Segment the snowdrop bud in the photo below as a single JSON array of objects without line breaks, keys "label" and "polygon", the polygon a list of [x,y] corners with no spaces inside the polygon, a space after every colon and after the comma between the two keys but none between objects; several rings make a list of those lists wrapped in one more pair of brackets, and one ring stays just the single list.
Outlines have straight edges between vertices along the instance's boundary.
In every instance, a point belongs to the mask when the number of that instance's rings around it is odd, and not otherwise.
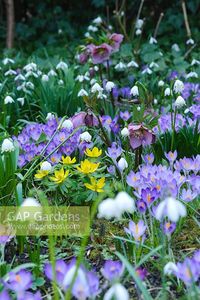
[{"label": "snowdrop bud", "polygon": [[82,89],[81,89],[78,94],[78,97],[81,97],[88,96],[88,94],[86,90]]},{"label": "snowdrop bud", "polygon": [[103,22],[102,18],[100,17],[98,17],[94,19],[93,22],[94,24],[99,25]]},{"label": "snowdrop bud", "polygon": [[92,93],[101,92],[103,92],[103,88],[97,83],[96,83],[92,86],[91,91]]},{"label": "snowdrop bud", "polygon": [[175,263],[171,262],[169,262],[165,265],[164,270],[164,274],[167,275],[171,275],[173,273],[178,271],[178,269]]},{"label": "snowdrop bud", "polygon": [[72,121],[68,119],[69,120],[66,120],[63,122],[61,127],[63,128],[72,129],[74,127]]},{"label": "snowdrop bud", "polygon": [[149,41],[150,44],[157,44],[157,40],[155,38],[151,37]]},{"label": "snowdrop bud", "polygon": [[163,87],[164,85],[164,81],[162,80],[161,79],[158,83],[159,88],[160,87]]},{"label": "snowdrop bud", "polygon": [[129,131],[127,127],[124,127],[121,131],[121,135],[124,137],[128,137],[129,135]]},{"label": "snowdrop bud", "polygon": [[15,102],[14,101],[14,99],[10,96],[6,96],[4,100],[5,105],[6,104]]},{"label": "snowdrop bud", "polygon": [[141,107],[139,105],[137,108],[137,111],[140,111],[141,109]]},{"label": "snowdrop bud", "polygon": [[61,78],[58,82],[59,85],[64,85],[64,82]]},{"label": "snowdrop bud", "polygon": [[178,96],[175,102],[175,106],[178,108],[182,108],[185,104],[186,106],[186,103],[182,96]]},{"label": "snowdrop bud", "polygon": [[15,149],[12,139],[5,138],[7,139],[4,139],[2,144],[1,151],[2,153],[7,152],[11,152],[15,150]]},{"label": "snowdrop bud", "polygon": [[181,51],[180,50],[179,46],[177,45],[179,44],[173,44],[172,46],[172,50],[176,51],[177,52]]},{"label": "snowdrop bud", "polygon": [[120,159],[118,162],[118,167],[121,172],[123,172],[128,166],[128,164],[126,160],[127,159],[121,158]]},{"label": "snowdrop bud", "polygon": [[45,82],[49,81],[49,79],[48,75],[44,74],[42,77],[42,81]]},{"label": "snowdrop bud", "polygon": [[155,105],[159,102],[157,101],[159,100],[155,99],[153,101]]},{"label": "snowdrop bud", "polygon": [[56,69],[62,69],[64,71],[68,69],[68,65],[64,62],[62,61],[58,63],[56,67]]},{"label": "snowdrop bud", "polygon": [[186,110],[185,108],[184,114],[190,113],[188,112],[191,111],[187,108]]},{"label": "snowdrop bud", "polygon": [[191,38],[187,40],[186,43],[187,45],[191,45],[189,44],[193,45],[194,44],[194,40]]},{"label": "snowdrop bud", "polygon": [[126,69],[126,64],[122,62],[120,62],[116,65],[115,66],[115,70],[120,71],[122,71]]},{"label": "snowdrop bud", "polygon": [[184,89],[184,85],[182,81],[178,80],[176,80],[174,84],[174,87],[173,88],[175,93],[181,93]]},{"label": "snowdrop bud", "polygon": [[24,104],[25,99],[23,97],[22,96],[21,98],[17,98],[17,101],[21,103],[22,107]]},{"label": "snowdrop bud", "polygon": [[115,284],[111,286],[111,287],[105,294],[103,300],[110,300],[114,299],[121,300],[129,300],[129,294],[125,287],[121,284],[119,283],[115,283]]},{"label": "snowdrop bud", "polygon": [[138,37],[139,34],[140,36],[142,32],[141,29],[137,29],[135,33]]},{"label": "snowdrop bud", "polygon": [[170,96],[171,92],[170,88],[168,88],[170,87],[166,88],[164,92],[164,96]]},{"label": "snowdrop bud", "polygon": [[50,163],[47,161],[45,161],[41,163],[41,165],[40,169],[43,171],[51,171],[52,167]]},{"label": "snowdrop bud", "polygon": [[49,120],[51,120],[55,118],[55,115],[52,113],[48,113],[46,118],[47,122]]},{"label": "snowdrop bud", "polygon": [[137,86],[133,86],[131,89],[130,94],[133,96],[139,96],[139,91]]},{"label": "snowdrop bud", "polygon": [[105,88],[107,92],[111,92],[115,85],[113,82],[109,81],[108,81],[105,86]]},{"label": "snowdrop bud", "polygon": [[136,23],[136,27],[137,29],[141,29],[143,25],[144,21],[142,19],[138,19]]},{"label": "snowdrop bud", "polygon": [[80,140],[87,142],[91,142],[92,137],[89,133],[89,132],[86,131],[81,134],[80,135]]}]

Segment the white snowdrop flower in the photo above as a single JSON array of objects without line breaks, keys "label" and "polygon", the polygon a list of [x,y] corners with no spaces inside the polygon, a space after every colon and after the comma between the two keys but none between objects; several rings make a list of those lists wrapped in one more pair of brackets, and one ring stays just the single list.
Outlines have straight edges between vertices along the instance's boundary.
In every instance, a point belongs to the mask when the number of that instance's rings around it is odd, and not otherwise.
[{"label": "white snowdrop flower", "polygon": [[25,65],[23,69],[27,72],[32,71],[37,71],[37,65],[34,63],[32,62],[30,63],[26,65]]},{"label": "white snowdrop flower", "polygon": [[14,60],[9,58],[4,58],[6,59],[3,59],[2,63],[5,65],[9,64],[13,64],[16,62]]},{"label": "white snowdrop flower", "polygon": [[120,71],[122,71],[126,69],[126,64],[122,62],[119,62],[116,66],[115,64],[115,68],[114,66],[115,70]]},{"label": "white snowdrop flower", "polygon": [[54,76],[52,77],[57,76],[57,74],[52,68],[48,73],[47,75],[50,77],[50,76]]},{"label": "white snowdrop flower", "polygon": [[179,44],[174,43],[176,44],[173,44],[171,48],[173,48],[171,49],[177,52],[181,51],[180,50],[179,46],[177,45]]},{"label": "white snowdrop flower", "polygon": [[81,89],[78,93],[78,97],[82,97],[86,96],[87,97],[88,95],[87,91],[83,89]]},{"label": "white snowdrop flower", "polygon": [[102,93],[103,92],[103,88],[97,83],[95,83],[91,88],[91,92],[94,93],[98,92]]},{"label": "white snowdrop flower", "polygon": [[193,45],[194,44],[194,40],[191,38],[187,40],[186,43],[187,45],[191,45],[189,44]]},{"label": "white snowdrop flower", "polygon": [[139,96],[139,90],[137,86],[136,85],[132,87],[130,93],[132,96]]},{"label": "white snowdrop flower", "polygon": [[116,284],[113,284],[110,288],[105,294],[103,298],[103,300],[110,300],[114,299],[119,300],[129,300],[129,294],[125,287],[122,284],[118,283],[114,283]]},{"label": "white snowdrop flower", "polygon": [[193,59],[191,63],[191,66],[196,65],[200,65],[200,61],[195,59]]},{"label": "white snowdrop flower", "polygon": [[105,86],[105,88],[107,92],[111,92],[112,90],[115,86],[115,84],[113,82],[109,81],[108,81]]},{"label": "white snowdrop flower", "polygon": [[45,161],[41,163],[40,168],[42,171],[49,171],[49,173],[52,169],[52,167],[51,163],[47,162],[49,161]]},{"label": "white snowdrop flower", "polygon": [[156,99],[153,100],[153,101],[156,106],[158,104],[158,100]]},{"label": "white snowdrop flower", "polygon": [[11,152],[15,150],[15,149],[12,139],[7,138],[5,139],[4,139],[2,143],[1,150],[2,153],[7,152]]},{"label": "white snowdrop flower", "polygon": [[163,87],[165,83],[163,82],[165,81],[161,80],[158,82],[158,86],[161,87]]},{"label": "white snowdrop flower", "polygon": [[162,56],[163,56],[163,54],[160,50],[159,55]]},{"label": "white snowdrop flower", "polygon": [[124,137],[128,137],[129,135],[129,131],[127,127],[124,127],[121,131],[121,135]]},{"label": "white snowdrop flower", "polygon": [[47,122],[49,120],[51,120],[55,118],[55,115],[52,113],[48,113],[46,117]]},{"label": "white snowdrop flower", "polygon": [[171,95],[171,91],[169,87],[167,87],[164,92],[164,96],[170,96]]},{"label": "white snowdrop flower", "polygon": [[160,203],[157,207],[155,214],[156,219],[157,219],[160,221],[166,216],[169,220],[173,222],[177,222],[178,221],[180,217],[185,217],[186,215],[186,209],[184,205],[178,200],[172,197],[169,197],[164,200],[160,202]]},{"label": "white snowdrop flower", "polygon": [[135,203],[132,197],[127,193],[123,191],[121,192],[119,192],[116,197],[115,200],[117,204],[117,208],[121,211],[121,214],[126,213],[124,212],[133,213],[135,210]]},{"label": "white snowdrop flower", "polygon": [[81,82],[85,81],[84,80],[84,75],[78,75],[75,80]]},{"label": "white snowdrop flower", "polygon": [[111,25],[109,25],[108,28],[111,32],[113,30],[113,26]]},{"label": "white snowdrop flower", "polygon": [[175,107],[180,108],[181,108],[186,105],[186,103],[182,96],[178,96],[175,102]]},{"label": "white snowdrop flower", "polygon": [[93,78],[92,80],[91,78],[90,84],[93,85],[97,82],[97,80]]},{"label": "white snowdrop flower", "polygon": [[13,103],[14,103],[14,99],[10,96],[6,96],[4,100],[4,104]]},{"label": "white snowdrop flower", "polygon": [[184,114],[187,114],[191,111],[188,109],[189,108],[185,109]]},{"label": "white snowdrop flower", "polygon": [[39,70],[37,70],[37,75],[40,76],[42,75],[42,72]]},{"label": "white snowdrop flower", "polygon": [[88,31],[95,32],[99,31],[97,30],[99,29],[95,26],[92,25],[88,26]]},{"label": "white snowdrop flower", "polygon": [[90,38],[91,36],[89,32],[87,32],[83,35],[87,38]]},{"label": "white snowdrop flower", "polygon": [[68,69],[68,66],[65,62],[61,61],[57,64],[56,69],[59,70],[60,69],[64,71]]},{"label": "white snowdrop flower", "polygon": [[100,99],[106,99],[108,97],[106,95],[101,92],[100,91],[97,95],[97,98]]},{"label": "white snowdrop flower", "polygon": [[184,89],[184,83],[182,81],[178,80],[176,80],[174,84],[173,89],[175,93],[181,93]]},{"label": "white snowdrop flower", "polygon": [[58,81],[58,85],[62,86],[63,84],[64,86],[64,81],[61,79]]},{"label": "white snowdrop flower", "polygon": [[60,27],[58,30],[58,33],[59,35],[63,33],[63,31]]},{"label": "white snowdrop flower", "polygon": [[118,167],[121,172],[123,172],[127,167],[128,169],[128,164],[125,158],[120,158],[120,160],[118,162]]},{"label": "white snowdrop flower", "polygon": [[168,262],[164,267],[164,274],[166,275],[170,275],[177,272],[178,270],[178,269],[175,263],[171,262]]},{"label": "white snowdrop flower", "polygon": [[63,128],[72,129],[74,127],[72,121],[68,119],[63,122],[61,127]]},{"label": "white snowdrop flower", "polygon": [[17,72],[11,69],[7,71],[3,74],[6,76],[15,75],[17,74]]},{"label": "white snowdrop flower", "polygon": [[25,76],[21,75],[23,74],[18,74],[15,78],[14,80],[17,81],[19,80],[24,81],[25,80]]},{"label": "white snowdrop flower", "polygon": [[33,207],[41,207],[41,205],[35,198],[29,197],[25,199],[24,199],[23,203],[22,201],[21,207],[30,207],[28,206]]},{"label": "white snowdrop flower", "polygon": [[97,72],[99,69],[99,67],[98,66],[94,66],[94,70]]},{"label": "white snowdrop flower", "polygon": [[146,74],[146,73],[150,75],[151,75],[153,71],[148,67],[146,68],[142,71],[142,74]]},{"label": "white snowdrop flower", "polygon": [[[63,280],[62,286],[65,288],[69,286],[71,285],[69,284],[71,284],[76,272],[77,266],[76,268],[76,264],[72,265],[66,272]],[[88,282],[86,278],[85,272],[80,268],[78,268],[76,277],[83,285],[84,286],[88,286]]]},{"label": "white snowdrop flower", "polygon": [[28,77],[32,76],[36,78],[40,77],[39,76],[38,74],[32,71],[28,71],[25,75],[25,78],[30,78]]},{"label": "white snowdrop flower", "polygon": [[139,105],[137,108],[137,111],[141,111],[141,107]]},{"label": "white snowdrop flower", "polygon": [[22,84],[17,87],[17,89],[18,91],[25,90],[25,82],[22,83]]},{"label": "white snowdrop flower", "polygon": [[38,215],[38,213],[42,214],[42,207],[40,203],[34,198],[33,197],[29,197],[25,199],[24,200],[18,210],[18,213],[21,213],[22,219],[22,220],[27,221],[32,221],[32,222],[36,221],[36,212]]},{"label": "white snowdrop flower", "polygon": [[198,74],[195,72],[191,72],[186,75],[186,79],[191,78],[198,78]]},{"label": "white snowdrop flower", "polygon": [[138,68],[139,66],[136,62],[132,60],[133,61],[130,61],[127,65],[128,68],[134,67]]},{"label": "white snowdrop flower", "polygon": [[29,88],[33,90],[34,88],[34,84],[31,82],[29,81],[25,83],[25,85],[28,89]]},{"label": "white snowdrop flower", "polygon": [[136,23],[136,27],[137,29],[141,29],[144,23],[144,22],[142,19],[138,19]]},{"label": "white snowdrop flower", "polygon": [[103,21],[101,17],[99,16],[92,21],[92,22],[97,25],[101,25],[99,24],[103,23]]},{"label": "white snowdrop flower", "polygon": [[49,80],[49,76],[45,74],[42,76],[42,81],[44,82],[48,82]]},{"label": "white snowdrop flower", "polygon": [[157,63],[153,62],[151,62],[149,66],[151,68],[155,67],[158,68],[159,68],[159,65]]},{"label": "white snowdrop flower", "polygon": [[17,98],[17,101],[21,103],[20,104],[23,106],[25,101],[24,97]]},{"label": "white snowdrop flower", "polygon": [[137,29],[135,32],[135,34],[138,35],[136,36],[141,35],[142,31],[141,29]]},{"label": "white snowdrop flower", "polygon": [[80,135],[80,140],[83,141],[87,142],[91,142],[92,138],[93,137],[89,134],[90,133],[86,131],[81,134]]},{"label": "white snowdrop flower", "polygon": [[149,41],[150,44],[157,44],[157,40],[153,37],[151,37]]}]

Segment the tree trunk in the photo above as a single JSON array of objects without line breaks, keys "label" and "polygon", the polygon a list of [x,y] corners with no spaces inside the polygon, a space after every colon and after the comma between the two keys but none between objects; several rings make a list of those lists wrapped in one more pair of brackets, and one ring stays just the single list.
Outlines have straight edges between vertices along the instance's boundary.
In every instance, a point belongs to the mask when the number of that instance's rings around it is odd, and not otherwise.
[{"label": "tree trunk", "polygon": [[6,43],[6,47],[9,48],[13,48],[14,40],[14,33],[15,23],[14,6],[14,1],[12,0],[5,0],[6,6],[7,22],[7,26]]}]

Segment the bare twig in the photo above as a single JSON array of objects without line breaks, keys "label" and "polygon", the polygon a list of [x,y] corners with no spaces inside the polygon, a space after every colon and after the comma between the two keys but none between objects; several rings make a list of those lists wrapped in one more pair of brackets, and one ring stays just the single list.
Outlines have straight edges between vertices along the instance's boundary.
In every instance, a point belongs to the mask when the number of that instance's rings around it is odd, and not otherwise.
[{"label": "bare twig", "polygon": [[191,37],[191,32],[188,19],[186,7],[185,1],[182,1],[181,4],[182,4],[182,8],[183,12],[185,25],[187,33],[187,35],[190,39]]},{"label": "bare twig", "polygon": [[6,43],[6,47],[8,48],[12,48],[14,43],[14,33],[15,23],[14,6],[14,1],[12,0],[5,0],[6,6],[7,22],[7,26]]},{"label": "bare twig", "polygon": [[158,22],[157,22],[156,26],[153,36],[156,40],[156,38],[158,31],[159,27],[163,17],[164,17],[164,13],[161,13],[159,17]]}]

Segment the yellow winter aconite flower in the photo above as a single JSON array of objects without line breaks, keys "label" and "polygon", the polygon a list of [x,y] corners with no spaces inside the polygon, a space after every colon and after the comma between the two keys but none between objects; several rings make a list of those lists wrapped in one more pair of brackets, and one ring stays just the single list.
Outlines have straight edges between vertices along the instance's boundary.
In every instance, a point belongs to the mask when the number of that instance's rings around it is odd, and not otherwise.
[{"label": "yellow winter aconite flower", "polygon": [[62,156],[62,163],[66,165],[72,164],[76,163],[76,159],[75,156],[72,160],[70,156],[65,156],[67,157]]},{"label": "yellow winter aconite flower", "polygon": [[102,189],[105,185],[105,177],[102,178],[98,180],[94,179],[96,178],[91,177],[90,180],[91,184],[87,183],[84,184],[86,188],[87,188],[91,190],[99,193],[103,192],[103,189]]},{"label": "yellow winter aconite flower", "polygon": [[44,170],[38,170],[36,174],[35,175],[36,180],[37,179],[41,179],[47,176],[49,172],[50,171]]},{"label": "yellow winter aconite flower", "polygon": [[77,169],[81,172],[85,174],[87,174],[95,172],[98,168],[100,163],[95,163],[88,161],[90,160],[85,159],[85,160],[81,162],[80,167],[77,167]]},{"label": "yellow winter aconite flower", "polygon": [[85,154],[90,157],[95,158],[99,157],[100,155],[101,157],[102,151],[103,150],[96,148],[98,147],[94,147],[91,151],[89,148],[86,149]]},{"label": "yellow winter aconite flower", "polygon": [[69,170],[65,171],[64,170],[62,167],[60,170],[56,170],[54,174],[56,176],[52,176],[49,178],[53,181],[58,184],[62,183],[67,177],[69,174]]}]

